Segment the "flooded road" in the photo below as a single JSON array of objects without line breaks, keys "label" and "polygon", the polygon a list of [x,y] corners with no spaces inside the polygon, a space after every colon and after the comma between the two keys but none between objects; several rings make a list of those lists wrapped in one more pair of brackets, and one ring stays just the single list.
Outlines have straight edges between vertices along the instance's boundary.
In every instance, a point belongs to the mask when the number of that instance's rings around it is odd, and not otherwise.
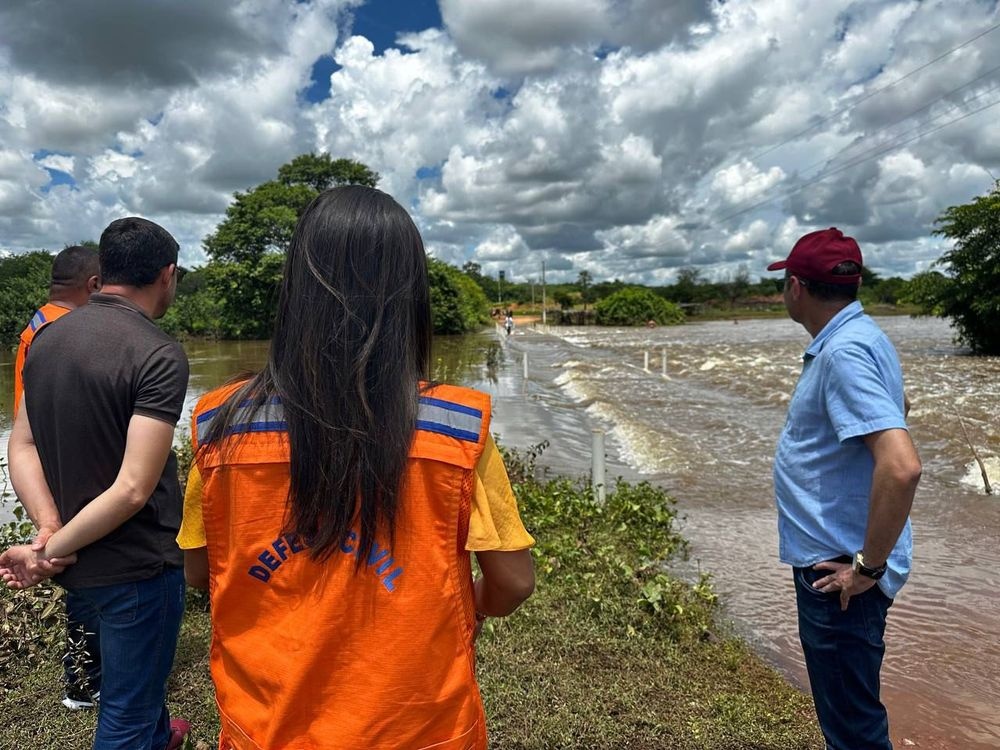
[{"label": "flooded road", "polygon": [[[771,470],[774,449],[809,337],[801,328],[785,319],[691,324],[677,328],[642,329],[550,328],[548,337],[526,331],[508,342],[513,373],[519,374],[522,352],[529,355],[529,382],[521,385],[524,401],[558,401],[559,394],[579,412],[551,437],[560,469],[584,473],[590,463],[587,436],[560,447],[564,432],[598,426],[609,431],[608,452],[620,461],[617,474],[654,481],[676,496],[686,521],[682,530],[693,543],[692,566],[711,571],[735,627],[769,660],[802,686],[808,684],[797,638],[791,571],[779,563]],[[1000,358],[965,358],[951,343],[951,332],[943,321],[894,317],[879,320],[900,352],[912,409],[909,421],[925,469],[913,510],[915,548],[914,571],[890,612],[886,638],[888,649],[883,672],[884,693],[896,746],[981,750],[1000,747],[1000,523],[1000,496],[987,497],[958,417],[990,468],[994,484],[1000,484]],[[513,426],[520,440],[532,441],[523,428]],[[497,407],[499,425],[505,423],[502,398]]]},{"label": "flooded road", "polygon": [[[789,570],[778,562],[771,468],[772,455],[809,336],[787,319],[687,324],[676,328],[640,329],[550,328],[547,334],[521,326],[510,336],[488,334],[435,340],[434,378],[468,384],[490,392],[494,400],[494,430],[508,446],[522,447],[549,440],[541,462],[556,472],[582,476],[589,470],[592,427],[608,431],[609,476],[652,480],[678,497],[685,535],[692,541],[691,570],[710,570],[735,629],[798,685],[807,686],[795,625],[794,594]],[[899,317],[879,319],[899,350],[912,406],[910,425],[925,468],[913,511],[915,549],[914,572],[890,611],[883,682],[895,746],[959,750],[1000,748],[1000,562],[1000,496],[987,497],[957,415],[961,414],[971,440],[988,460],[995,484],[1000,484],[1000,358],[965,358],[951,343],[951,332],[942,321]],[[197,396],[242,370],[260,367],[267,345],[256,341],[187,344],[192,373],[184,424]],[[10,354],[0,356],[0,393],[10,393]],[[0,411],[0,451],[10,427],[4,401]],[[523,376],[523,356],[528,355],[528,379]]]}]

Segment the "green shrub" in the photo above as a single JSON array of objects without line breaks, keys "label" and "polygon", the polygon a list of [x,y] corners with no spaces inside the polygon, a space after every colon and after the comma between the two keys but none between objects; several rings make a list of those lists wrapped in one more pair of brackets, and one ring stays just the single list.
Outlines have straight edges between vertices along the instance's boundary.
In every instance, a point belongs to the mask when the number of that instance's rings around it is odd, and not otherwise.
[{"label": "green shrub", "polygon": [[598,325],[619,326],[632,326],[645,324],[651,320],[660,325],[675,325],[683,323],[685,318],[683,311],[677,304],[666,300],[645,288],[626,288],[598,301],[595,306]]},{"label": "green shrub", "polygon": [[438,334],[458,334],[476,330],[488,322],[488,302],[484,293],[474,280],[457,269],[437,259],[428,258],[428,272],[433,325],[434,332]]},{"label": "green shrub", "polygon": [[20,333],[28,323],[35,311],[47,301],[53,256],[45,251],[36,251],[0,259],[0,345],[7,347],[16,347]]},{"label": "green shrub", "polygon": [[502,450],[519,502],[522,518],[535,539],[536,592],[510,619],[489,619],[477,645],[477,670],[486,707],[491,747],[508,749],[667,750],[804,750],[819,746],[811,703],[737,641],[719,634],[712,625],[717,600],[706,574],[690,585],[666,573],[668,564],[687,555],[687,544],[677,531],[674,501],[654,485],[616,482],[603,505],[594,501],[589,483],[545,476],[534,464],[545,443],[523,452]]}]

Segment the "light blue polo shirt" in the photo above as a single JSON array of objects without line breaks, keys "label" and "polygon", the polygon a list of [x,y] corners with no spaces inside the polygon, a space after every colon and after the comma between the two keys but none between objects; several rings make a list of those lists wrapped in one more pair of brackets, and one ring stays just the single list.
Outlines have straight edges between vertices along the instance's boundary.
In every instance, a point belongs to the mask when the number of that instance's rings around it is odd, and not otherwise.
[{"label": "light blue polo shirt", "polygon": [[[820,332],[805,351],[802,372],[790,402],[786,422],[779,439],[774,465],[774,475],[781,561],[799,568],[862,550],[865,536],[874,461],[862,438],[867,434],[893,428],[906,429],[902,374],[896,351],[883,331],[864,313],[860,302],[853,302],[838,313]],[[889,557],[887,573],[878,583],[885,595],[893,598],[909,576],[912,553],[912,534],[909,519]]]}]

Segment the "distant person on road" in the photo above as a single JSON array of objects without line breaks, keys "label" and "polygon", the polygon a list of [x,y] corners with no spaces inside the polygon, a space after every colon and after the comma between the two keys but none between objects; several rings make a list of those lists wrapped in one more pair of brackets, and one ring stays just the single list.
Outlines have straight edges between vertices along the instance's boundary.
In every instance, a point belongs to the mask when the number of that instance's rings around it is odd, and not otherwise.
[{"label": "distant person on road", "polygon": [[505,316],[505,320],[504,325],[507,336],[511,335],[515,325],[513,317],[511,310],[507,310]]},{"label": "distant person on road", "polygon": [[880,672],[885,646],[883,638],[887,611],[910,573],[912,546],[909,514],[922,467],[907,429],[902,375],[898,357],[890,341],[857,301],[863,258],[855,240],[832,228],[801,236],[786,259],[769,265],[768,270],[785,270],[784,302],[790,317],[814,337],[803,356],[803,367],[777,447],[774,469],[781,560],[793,567],[800,636],[818,718],[829,750],[891,750],[887,713],[880,699]]},{"label": "distant person on road", "polygon": [[[185,499],[184,521],[180,536],[189,584],[210,589],[212,610],[211,668],[222,724],[220,747],[247,750],[259,748],[458,748],[486,750],[485,716],[476,679],[474,641],[485,618],[511,614],[533,591],[532,539],[524,529],[502,460],[490,436],[490,396],[467,388],[428,383],[432,325],[425,252],[416,226],[399,203],[378,190],[355,185],[323,191],[303,212],[289,245],[269,359],[262,372],[206,394],[196,406],[192,427],[196,464]],[[482,575],[473,579],[470,553],[475,553]]]},{"label": "distant person on road", "polygon": [[[36,311],[20,336],[14,370],[14,418],[18,413],[23,392],[22,374],[27,355],[35,336],[46,326],[73,310],[87,303],[91,294],[100,289],[100,269],[97,249],[80,246],[70,246],[58,253],[53,262],[47,303]],[[65,692],[62,704],[70,710],[92,708],[100,693],[100,647],[99,620],[94,616],[85,617],[83,611],[77,611],[77,601],[72,597],[66,597],[68,650],[64,658],[64,678]],[[36,543],[45,543],[45,537],[38,537]]]},{"label": "distant person on road", "polygon": [[65,589],[74,609],[100,621],[102,683],[94,747],[100,750],[173,749],[180,746],[190,724],[181,720],[170,721],[166,704],[166,683],[172,667],[185,596],[182,553],[174,541],[180,525],[182,503],[171,439],[182,409],[188,378],[188,365],[183,349],[152,322],[171,305],[176,291],[178,244],[168,232],[150,221],[133,217],[113,221],[101,235],[99,256],[103,288],[88,304],[36,334],[24,371],[25,393],[8,443],[11,477],[17,495],[40,532],[38,544],[13,547],[0,555],[0,576],[13,588],[29,587],[52,575]]}]

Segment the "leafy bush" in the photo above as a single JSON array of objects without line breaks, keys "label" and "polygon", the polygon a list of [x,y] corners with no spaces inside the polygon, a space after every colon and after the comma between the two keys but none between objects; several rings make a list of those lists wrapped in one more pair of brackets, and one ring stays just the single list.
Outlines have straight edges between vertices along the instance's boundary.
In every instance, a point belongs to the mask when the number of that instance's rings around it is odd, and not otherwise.
[{"label": "leafy bush", "polygon": [[547,443],[540,443],[524,453],[501,448],[524,519],[538,542],[534,550],[538,574],[550,596],[553,591],[566,608],[578,610],[594,626],[627,630],[634,633],[656,631],[674,640],[702,637],[711,627],[716,599],[706,575],[693,587],[668,575],[665,567],[669,561],[687,556],[688,542],[675,530],[675,501],[660,489],[648,483],[630,484],[619,480],[603,504],[595,501],[590,483],[563,478],[538,479],[535,462]]},{"label": "leafy bush", "polygon": [[969,346],[974,353],[984,355],[1000,355],[1000,292],[1000,180],[990,193],[975,199],[969,204],[949,207],[935,222],[939,228],[934,232],[955,241],[953,247],[936,262],[946,267],[951,283],[939,285],[930,292],[930,309],[937,309],[939,314],[952,320],[957,340]]},{"label": "leafy bush", "polygon": [[428,258],[428,272],[434,332],[440,334],[457,334],[476,330],[488,322],[488,303],[484,293],[474,280],[457,269],[437,259]]},{"label": "leafy bush", "polygon": [[551,477],[537,471],[535,461],[544,443],[523,452],[502,450],[525,524],[535,537],[536,592],[512,618],[488,620],[477,645],[477,669],[488,718],[491,747],[508,749],[555,748],[598,750],[685,748],[689,750],[806,750],[819,745],[809,698],[791,687],[738,642],[711,629],[717,600],[706,575],[690,585],[666,574],[666,563],[686,555],[688,546],[677,532],[674,503],[663,491],[648,484],[617,483],[604,504],[595,503],[589,483]]},{"label": "leafy bush", "polygon": [[[35,664],[45,659],[48,652],[65,652],[65,608],[60,604],[64,594],[63,588],[47,583],[22,591],[11,590],[0,582],[0,674],[7,674],[12,664]],[[27,543],[34,537],[35,529],[20,504],[13,507],[13,520],[0,525],[0,552],[11,546]],[[5,461],[0,456],[0,508],[7,507],[8,477]],[[5,684],[0,681],[0,688],[14,688]]]},{"label": "leafy bush", "polygon": [[676,304],[666,300],[646,288],[625,288],[595,303],[598,325],[621,326],[643,325],[651,320],[661,325],[675,325],[683,323],[685,317],[681,308]]},{"label": "leafy bush", "polygon": [[907,283],[900,297],[901,302],[917,305],[920,309],[922,314],[944,317],[944,309],[942,301],[953,281],[937,271],[924,271],[913,276]]},{"label": "leafy bush", "polygon": [[53,256],[45,251],[36,251],[0,259],[0,345],[7,347],[16,345],[20,334],[36,310],[47,301]]}]

